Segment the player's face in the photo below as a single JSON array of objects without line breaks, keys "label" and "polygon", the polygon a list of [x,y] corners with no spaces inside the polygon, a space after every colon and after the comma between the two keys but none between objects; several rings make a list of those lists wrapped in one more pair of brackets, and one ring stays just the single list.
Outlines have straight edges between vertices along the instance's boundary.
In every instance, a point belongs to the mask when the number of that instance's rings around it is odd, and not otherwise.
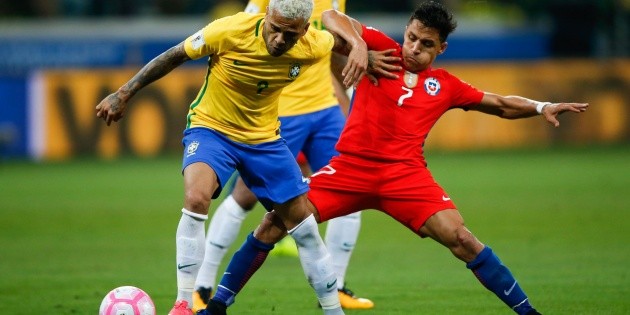
[{"label": "player's face", "polygon": [[446,42],[442,43],[440,40],[438,30],[424,26],[419,20],[413,19],[407,27],[405,32],[402,53],[404,67],[408,70],[414,72],[422,71],[431,65],[435,58],[445,50],[447,46]]},{"label": "player's face", "polygon": [[303,19],[291,19],[283,17],[274,10],[270,12],[267,10],[266,18],[264,24],[262,33],[264,38],[267,50],[271,56],[277,57],[283,54],[293,47],[297,42],[307,31],[309,23]]}]

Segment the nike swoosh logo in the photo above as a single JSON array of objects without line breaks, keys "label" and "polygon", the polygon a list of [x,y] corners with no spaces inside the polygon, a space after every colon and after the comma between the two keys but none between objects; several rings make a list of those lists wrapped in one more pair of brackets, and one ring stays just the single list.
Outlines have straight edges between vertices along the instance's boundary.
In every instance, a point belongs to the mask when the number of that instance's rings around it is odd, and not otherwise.
[{"label": "nike swoosh logo", "polygon": [[514,288],[517,282],[515,281],[511,287],[510,286],[509,290],[504,290],[504,293],[506,296],[510,294]]},{"label": "nike swoosh logo", "polygon": [[225,246],[220,245],[213,242],[210,242],[210,244],[216,247],[221,249],[225,249]]},{"label": "nike swoosh logo", "polygon": [[326,285],[327,289],[331,289],[337,282],[336,278],[332,283],[327,283]]},{"label": "nike swoosh logo", "polygon": [[180,265],[179,263],[177,266],[178,270],[180,270],[184,268],[196,265],[196,263],[194,263],[192,264]]},{"label": "nike swoosh logo", "polygon": [[447,201],[451,200],[451,198],[444,195],[443,194],[442,199],[443,201]]},{"label": "nike swoosh logo", "polygon": [[242,62],[238,60],[234,60],[233,64],[239,66],[244,66],[248,64]]}]

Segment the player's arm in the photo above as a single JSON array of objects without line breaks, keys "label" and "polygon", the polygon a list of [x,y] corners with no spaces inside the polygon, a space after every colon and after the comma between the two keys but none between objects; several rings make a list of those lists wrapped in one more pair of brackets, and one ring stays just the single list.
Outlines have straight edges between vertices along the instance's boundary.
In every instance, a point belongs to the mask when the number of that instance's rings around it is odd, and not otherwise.
[{"label": "player's arm", "polygon": [[359,81],[366,72],[368,64],[368,54],[366,42],[361,38],[362,28],[360,23],[354,19],[336,10],[327,10],[322,13],[322,22],[326,30],[330,32],[333,36],[335,41],[333,51],[342,54],[348,56],[348,61],[342,71],[344,86],[349,87]]},{"label": "player's arm", "polygon": [[[327,10],[322,15],[322,21],[325,27],[335,38],[335,43],[334,52],[351,57],[353,43],[365,43],[361,37],[363,30],[362,26],[360,22],[338,11],[332,10]],[[396,79],[399,77],[392,72],[401,71],[400,58],[393,55],[395,48],[382,51],[369,51],[367,55],[368,62],[367,71],[368,78],[373,84],[377,85],[377,81],[376,76],[382,76],[391,79]]]},{"label": "player's arm", "polygon": [[104,120],[109,127],[112,121],[116,122],[122,118],[126,108],[126,103],[141,89],[151,83],[161,78],[185,62],[192,59],[187,54],[184,48],[184,42],[181,43],[169,49],[158,56],[145,65],[136,75],[116,91],[105,98],[96,107],[96,115]]},{"label": "player's arm", "polygon": [[559,127],[558,115],[568,111],[578,113],[584,112],[588,107],[589,103],[559,103],[541,102],[518,96],[503,96],[485,92],[479,105],[470,107],[471,110],[474,110],[508,119],[514,119],[532,117],[540,114],[544,115],[545,119],[556,127]]},{"label": "player's arm", "polygon": [[367,77],[376,87],[378,83],[377,77],[384,77],[390,79],[397,79],[398,75],[394,73],[403,69],[400,65],[401,58],[393,55],[397,49],[389,49],[380,51],[369,50],[368,55],[368,70]]},{"label": "player's arm", "polygon": [[331,55],[331,66],[330,64],[332,80],[335,95],[342,110],[347,117],[350,105],[350,94],[349,89],[347,89],[342,85],[343,80],[343,76],[341,74],[342,70],[345,65],[347,61],[347,57],[343,55],[333,52]]}]

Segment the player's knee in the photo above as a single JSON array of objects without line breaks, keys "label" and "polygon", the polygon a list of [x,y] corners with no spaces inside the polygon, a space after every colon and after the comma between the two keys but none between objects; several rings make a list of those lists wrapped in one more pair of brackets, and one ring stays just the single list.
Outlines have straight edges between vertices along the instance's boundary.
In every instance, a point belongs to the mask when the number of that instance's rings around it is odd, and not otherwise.
[{"label": "player's knee", "polygon": [[253,209],[256,204],[258,200],[257,198],[252,192],[248,190],[247,192],[241,192],[233,191],[232,195],[237,204],[242,208],[247,211],[249,211]]},{"label": "player's knee", "polygon": [[185,198],[185,207],[189,210],[193,212],[207,215],[211,197],[208,193],[206,193],[199,190],[191,189],[186,191]]},{"label": "player's knee", "polygon": [[261,223],[254,232],[254,237],[262,242],[269,244],[274,244],[281,240],[287,233],[286,229],[280,218],[272,211],[265,214]]},{"label": "player's knee", "polygon": [[256,196],[244,183],[240,178],[236,183],[232,192],[232,196],[239,206],[248,211],[252,209],[256,204],[258,200]]},{"label": "player's knee", "polygon": [[468,243],[469,245],[474,237],[470,231],[464,226],[461,226],[457,228],[455,232],[458,245],[464,247],[468,247]]},{"label": "player's knee", "polygon": [[483,246],[470,231],[465,226],[461,225],[455,229],[455,235],[456,245],[452,249],[454,255],[460,259],[464,261],[468,261],[474,258],[480,246]]}]

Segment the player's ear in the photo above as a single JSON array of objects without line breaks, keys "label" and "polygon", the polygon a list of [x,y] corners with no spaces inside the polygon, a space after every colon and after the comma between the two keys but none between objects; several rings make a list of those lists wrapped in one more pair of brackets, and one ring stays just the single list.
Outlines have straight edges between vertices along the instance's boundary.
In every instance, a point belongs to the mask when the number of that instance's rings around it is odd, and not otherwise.
[{"label": "player's ear", "polygon": [[444,53],[444,52],[447,48],[448,47],[448,43],[446,42],[444,42],[440,44],[440,51],[439,49],[438,54],[440,54]]},{"label": "player's ear", "polygon": [[310,22],[307,22],[303,28],[303,30],[302,35],[306,34],[307,30],[308,31],[310,24]]}]

